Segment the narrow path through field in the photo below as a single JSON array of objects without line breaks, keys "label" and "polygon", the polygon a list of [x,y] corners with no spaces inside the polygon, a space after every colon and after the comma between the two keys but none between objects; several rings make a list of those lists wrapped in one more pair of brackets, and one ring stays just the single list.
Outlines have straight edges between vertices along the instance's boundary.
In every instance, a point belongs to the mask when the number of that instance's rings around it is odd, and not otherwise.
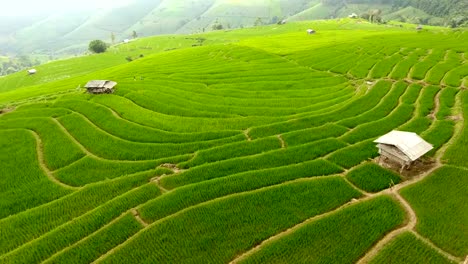
[{"label": "narrow path through field", "polygon": [[152,182],[154,182],[163,194],[169,192],[169,190],[165,189],[160,183],[160,181],[162,178],[168,176],[165,174],[162,175],[155,178],[151,179]]},{"label": "narrow path through field", "polygon": [[31,130],[28,130],[34,137],[36,141],[36,146],[38,161],[39,165],[49,179],[51,181],[58,185],[67,189],[75,190],[79,190],[81,188],[79,187],[73,187],[61,182],[57,179],[56,179],[51,171],[50,171],[45,162],[43,150],[43,144],[41,139],[37,133]]},{"label": "narrow path through field", "polygon": [[294,232],[306,225],[312,222],[317,221],[324,218],[334,214],[344,208],[348,207],[353,204],[360,202],[366,201],[376,197],[377,196],[383,193],[379,193],[369,196],[365,196],[360,199],[353,200],[333,210],[323,214],[315,216],[304,221],[290,228],[267,239],[263,241],[253,248],[236,257],[229,263],[232,264],[238,263],[250,256],[259,251],[265,246]]},{"label": "narrow path through field", "polygon": [[113,253],[123,247],[127,244],[139,237],[144,231],[165,221],[169,219],[174,218],[190,210],[207,205],[218,202],[223,200],[233,198],[231,197],[242,195],[259,192],[273,188],[276,188],[281,185],[297,182],[304,181],[311,181],[320,180],[328,178],[340,177],[336,175],[327,175],[329,176],[324,176],[308,178],[301,178],[290,181],[288,181],[278,184],[264,187],[253,190],[243,192],[235,193],[220,197],[210,200],[191,206],[185,208],[177,212],[159,219],[152,223],[147,226],[125,241],[101,256],[93,263],[99,263]]},{"label": "narrow path through field", "polygon": [[251,128],[247,128],[249,129],[244,130],[244,134],[248,141],[252,141],[252,139],[249,134],[251,130]]},{"label": "narrow path through field", "polygon": [[283,135],[277,135],[278,140],[279,139],[281,146],[282,149],[284,149],[288,146],[287,145],[282,136]]},{"label": "narrow path through field", "polygon": [[146,226],[150,225],[141,218],[139,213],[137,209],[133,209],[131,210],[132,214],[137,221],[141,224],[144,226],[142,227],[148,227]]},{"label": "narrow path through field", "polygon": [[437,120],[437,118],[436,116],[440,109],[440,98],[442,91],[443,90],[439,90],[435,97],[434,98],[434,107],[433,111],[429,115],[431,119],[436,120]]}]

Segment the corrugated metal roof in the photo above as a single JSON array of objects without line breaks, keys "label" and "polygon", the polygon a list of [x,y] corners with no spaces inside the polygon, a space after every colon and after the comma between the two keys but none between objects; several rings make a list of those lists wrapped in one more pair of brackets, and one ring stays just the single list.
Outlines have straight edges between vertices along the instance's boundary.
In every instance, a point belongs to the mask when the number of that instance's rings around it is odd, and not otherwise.
[{"label": "corrugated metal roof", "polygon": [[117,84],[116,82],[105,80],[91,80],[93,81],[89,81],[85,86],[85,88],[112,88],[116,86]]},{"label": "corrugated metal roof", "polygon": [[390,145],[392,145],[396,147],[400,150],[406,155],[413,161],[418,159],[433,149],[433,146],[427,142],[415,133],[409,132],[397,131],[393,131],[376,140],[375,143]]}]

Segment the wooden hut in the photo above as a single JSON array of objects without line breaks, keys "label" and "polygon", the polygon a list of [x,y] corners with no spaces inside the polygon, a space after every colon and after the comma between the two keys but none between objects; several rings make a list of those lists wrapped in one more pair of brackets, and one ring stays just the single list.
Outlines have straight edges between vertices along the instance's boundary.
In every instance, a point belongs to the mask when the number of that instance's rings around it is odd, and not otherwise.
[{"label": "wooden hut", "polygon": [[433,146],[420,137],[415,133],[399,131],[393,131],[385,135],[374,141],[379,149],[380,159],[380,164],[388,161],[396,163],[401,165],[401,172],[405,167],[409,168],[414,162],[433,149]]},{"label": "wooden hut", "polygon": [[95,94],[103,94],[108,93],[106,94],[112,93],[114,92],[114,88],[117,84],[116,82],[107,80],[93,80],[88,82],[85,86],[86,90],[87,88],[88,93]]},{"label": "wooden hut", "polygon": [[423,26],[421,24],[417,26],[416,29],[418,31],[419,31],[423,30]]},{"label": "wooden hut", "polygon": [[35,69],[31,69],[27,71],[29,75],[33,75],[37,73],[37,70]]},{"label": "wooden hut", "polygon": [[307,29],[307,34],[312,35],[310,34],[314,34],[317,32],[315,30],[311,29]]}]

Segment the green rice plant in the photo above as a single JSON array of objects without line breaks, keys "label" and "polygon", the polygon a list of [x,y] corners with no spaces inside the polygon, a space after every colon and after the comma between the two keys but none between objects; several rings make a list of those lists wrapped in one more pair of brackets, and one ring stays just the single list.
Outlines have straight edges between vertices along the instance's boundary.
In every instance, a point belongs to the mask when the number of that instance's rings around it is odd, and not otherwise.
[{"label": "green rice plant", "polygon": [[395,65],[403,59],[402,55],[401,55],[397,53],[389,57],[378,62],[372,70],[370,74],[371,78],[376,79],[382,78],[388,76],[391,72]]},{"label": "green rice plant", "polygon": [[[468,155],[468,149],[464,146],[468,146],[468,125],[466,122],[462,129],[460,134],[453,144],[448,147],[443,158],[447,163],[458,166],[462,166],[468,168],[468,161],[465,156]],[[462,109],[464,120],[468,120],[468,91],[462,91],[461,94],[462,105]]]},{"label": "green rice plant", "polygon": [[22,245],[47,233],[61,225],[76,218],[97,207],[133,189],[146,183],[159,173],[153,171],[151,172],[146,172],[123,178],[96,184],[89,185],[71,194],[34,208],[0,220],[0,228],[2,231],[0,234],[0,254],[4,254]]},{"label": "green rice plant", "polygon": [[[192,153],[200,149],[207,148],[226,143],[245,140],[245,136],[241,135],[216,141],[199,142],[178,144],[170,143],[139,143],[123,140],[107,133],[96,127],[79,114],[73,114],[59,118],[60,123],[66,128],[69,133],[88,149],[95,154],[103,158],[119,160],[151,160]],[[118,152],[114,151],[118,148]]]},{"label": "green rice plant", "polygon": [[446,143],[452,138],[455,128],[455,123],[450,120],[439,120],[435,122],[434,127],[433,127],[421,136],[424,138],[424,139],[432,144],[434,148],[428,155],[435,155],[436,151],[438,150]]},{"label": "green rice plant", "polygon": [[436,86],[427,86],[429,87],[425,87],[422,91],[422,94],[418,102],[419,102],[419,108],[418,115],[422,117],[427,116],[433,111],[434,111],[436,94],[440,91],[440,88]]},{"label": "green rice plant", "polygon": [[56,184],[47,178],[45,172],[41,170],[36,150],[36,142],[31,132],[24,130],[0,130],[0,173],[1,177],[0,182],[0,219],[1,219],[20,212],[52,201],[73,192]]},{"label": "green rice plant", "polygon": [[41,151],[43,151],[45,164],[51,170],[55,170],[63,167],[81,158],[85,155],[77,145],[73,143],[67,135],[60,130],[59,126],[50,118],[28,118],[26,119],[13,119],[4,121],[0,121],[0,127],[7,129],[26,129],[31,130],[38,134],[42,142],[42,147]]},{"label": "green rice plant", "polygon": [[127,213],[113,222],[89,236],[75,244],[59,252],[42,263],[49,263],[47,264],[58,263],[73,263],[77,264],[82,263],[84,264],[93,262],[103,254],[110,250],[114,247],[123,242],[142,229],[142,225],[138,222],[132,214]]},{"label": "green rice plant", "polygon": [[141,215],[147,222],[153,222],[160,219],[197,204],[234,193],[245,192],[302,178],[314,177],[334,174],[342,172],[342,169],[332,163],[318,159],[320,160],[309,161],[297,164],[260,170],[250,171],[189,185],[178,188],[155,199],[144,205],[140,210]]},{"label": "green rice plant", "polygon": [[[452,50],[448,51],[447,52],[446,58],[447,59],[442,62],[440,62],[431,69],[428,73],[426,80],[430,83],[435,85],[440,84],[448,72],[457,67],[461,65],[461,59],[459,54]],[[452,78],[450,80],[451,83],[457,81]],[[456,83],[454,86],[458,86]],[[456,74],[455,77],[457,76]]]},{"label": "green rice plant", "polygon": [[444,50],[438,49],[433,49],[431,54],[430,54],[422,61],[421,61],[414,65],[411,76],[410,77],[414,79],[420,80],[424,80],[428,71],[443,59],[444,55]]},{"label": "green rice plant", "polygon": [[371,140],[367,140],[341,149],[332,153],[327,159],[332,162],[339,165],[344,168],[351,168],[361,163],[366,160],[374,158],[378,156],[378,151],[375,143]]},{"label": "green rice plant", "polygon": [[326,124],[319,127],[300,130],[295,131],[286,133],[281,135],[286,144],[290,147],[308,143],[319,140],[325,138],[337,137],[342,135],[348,131],[345,127],[339,125],[333,124]]},{"label": "green rice plant", "polygon": [[387,233],[404,223],[405,214],[401,207],[393,200],[387,196],[380,196],[371,200],[352,205],[320,219],[310,222],[289,234],[267,244],[260,250],[244,259],[241,263],[355,263],[368,250]]},{"label": "green rice plant", "polygon": [[[192,91],[183,91],[183,93],[176,89],[171,90],[159,88],[157,92],[144,90],[127,94],[125,97],[145,108],[156,112],[165,114],[192,117],[233,118],[241,116],[272,116],[274,117],[302,113],[315,108],[311,107],[319,103],[331,103],[338,97],[346,97],[352,94],[352,90],[342,85],[334,87],[330,87],[325,94],[320,94],[314,95],[318,89],[314,89],[304,90],[302,97],[297,97],[281,98],[274,94],[270,94],[269,98],[261,98],[253,97],[256,99],[237,98],[225,93],[221,95],[201,95]],[[159,104],[153,104],[156,100]],[[290,86],[289,82],[284,84]],[[250,84],[251,86],[256,84]]]},{"label": "green rice plant", "polygon": [[369,72],[379,60],[379,55],[374,55],[376,56],[371,56],[364,59],[360,62],[357,63],[356,66],[351,69],[350,69],[349,73],[355,77],[360,79],[365,78],[368,76]]},{"label": "green rice plant", "polygon": [[448,87],[441,90],[440,101],[440,106],[439,110],[436,114],[437,119],[442,120],[452,115],[452,109],[455,104],[455,99],[459,91],[460,90],[452,87]]},{"label": "green rice plant", "polygon": [[[58,171],[54,172],[54,176],[62,182],[72,186],[84,186],[84,185],[96,182],[103,181],[139,172],[151,170],[164,163],[176,163],[181,160],[187,160],[190,156],[172,158],[152,161],[130,162],[124,162],[101,160],[91,157],[86,157],[71,165]],[[159,169],[158,172],[170,174],[171,170]]]},{"label": "green rice plant", "polygon": [[397,237],[386,245],[369,263],[373,264],[386,263],[404,264],[409,263],[445,264],[454,264],[454,263],[423,242],[410,232],[405,232]]},{"label": "green rice plant", "polygon": [[[140,233],[125,245],[103,260],[103,263],[153,262],[162,263],[226,263],[240,253],[253,247],[262,241],[309,218],[331,210],[353,198],[359,197],[360,194],[339,177],[324,179],[306,180],[235,195],[211,202],[205,203],[159,221]],[[156,248],[164,248],[164,251],[154,250]]]},{"label": "green rice plant", "polygon": [[444,80],[446,85],[449,85],[455,87],[460,87],[463,83],[464,77],[465,79],[467,75],[468,77],[468,64],[465,62],[466,63],[448,72]]},{"label": "green rice plant", "polygon": [[385,134],[396,128],[407,121],[411,119],[415,107],[412,105],[402,104],[393,110],[394,111],[386,117],[376,121],[366,123],[358,126],[348,133],[344,135],[341,139],[351,144],[355,143],[360,142],[367,139],[377,137]]},{"label": "green rice plant", "polygon": [[[360,115],[339,121],[338,124],[351,128],[353,128],[361,124],[368,122],[377,120],[383,118],[389,114],[394,108],[398,106],[399,99],[405,91],[407,87],[406,83],[400,82],[396,82],[390,92],[381,100],[380,104],[371,110]],[[385,82],[386,85],[391,86],[391,83]]]},{"label": "green rice plant", "polygon": [[423,89],[423,88],[421,85],[417,84],[412,84],[410,85],[409,85],[407,90],[403,96],[401,98],[401,102],[404,103],[409,104],[413,104],[417,102],[418,97]]},{"label": "green rice plant", "polygon": [[14,111],[1,116],[0,115],[0,120],[5,120],[23,118],[44,117],[58,117],[72,113],[71,112],[71,111],[67,109],[61,108],[56,108],[52,109],[48,108],[40,108],[32,110],[28,110],[19,108]]},{"label": "green rice plant", "polygon": [[37,263],[42,262],[61,250],[77,242],[95,232],[120,215],[130,209],[151,199],[156,197],[160,194],[160,190],[153,184],[149,183],[140,187],[114,199],[77,218],[74,219],[69,222],[26,244],[4,255],[0,256],[0,261],[7,263]]},{"label": "green rice plant", "polygon": [[161,183],[165,188],[172,189],[181,186],[221,177],[246,171],[263,169],[300,163],[306,161],[313,160],[345,146],[341,141],[334,139],[323,140],[299,146],[276,150],[261,154],[236,158],[199,166],[187,171],[172,177],[165,177],[161,179]]},{"label": "green rice plant", "polygon": [[401,178],[395,173],[383,168],[375,163],[367,163],[354,169],[347,173],[346,178],[356,186],[361,189],[367,192],[375,193],[393,186],[401,182]]},{"label": "green rice plant", "polygon": [[222,146],[216,147],[210,149],[202,150],[196,153],[194,158],[188,161],[180,163],[179,167],[185,169],[201,165],[208,163],[250,155],[252,155],[269,151],[280,148],[281,144],[278,138],[274,137],[267,137],[269,138],[260,139],[252,141],[245,141],[236,143],[226,144]]},{"label": "green rice plant", "polygon": [[240,132],[236,131],[225,131],[201,133],[173,133],[153,128],[143,126],[117,117],[113,115],[112,111],[105,107],[91,102],[78,100],[62,100],[54,103],[54,107],[64,107],[82,114],[97,126],[111,134],[130,141],[148,143],[181,143],[214,140],[239,135]]},{"label": "green rice plant", "polygon": [[418,216],[418,221],[416,229],[421,235],[431,240],[434,244],[453,255],[463,258],[468,254],[468,235],[466,227],[468,220],[468,206],[466,202],[467,197],[466,186],[468,186],[467,170],[448,166],[444,166],[419,183],[405,188],[401,190],[401,194],[410,204]]},{"label": "green rice plant", "polygon": [[171,115],[164,115],[147,109],[137,105],[129,99],[113,95],[109,95],[105,97],[95,97],[92,101],[107,106],[116,112],[122,117],[135,123],[163,130],[175,132],[186,133],[209,132],[223,130],[243,130],[254,125],[268,124],[272,122],[284,120],[286,118],[276,117],[245,117],[216,119],[206,118],[184,117],[179,117]]},{"label": "green rice plant", "polygon": [[432,123],[431,119],[426,116],[422,117],[420,116],[416,116],[411,120],[398,128],[398,130],[403,131],[413,132],[419,134],[420,134],[424,132],[429,129]]},{"label": "green rice plant", "polygon": [[403,79],[407,76],[410,71],[411,67],[416,64],[419,58],[418,54],[417,53],[413,53],[403,60],[398,63],[393,70],[390,75],[390,78],[397,80],[399,80]]},{"label": "green rice plant", "polygon": [[382,97],[389,92],[389,87],[387,86],[385,81],[380,81],[375,84],[375,86],[363,96],[344,106],[328,113],[298,119],[261,126],[254,127],[250,132],[250,137],[255,138],[281,134],[287,132],[309,128],[315,126],[320,126],[330,122],[336,121],[355,116],[371,109],[376,106]]}]

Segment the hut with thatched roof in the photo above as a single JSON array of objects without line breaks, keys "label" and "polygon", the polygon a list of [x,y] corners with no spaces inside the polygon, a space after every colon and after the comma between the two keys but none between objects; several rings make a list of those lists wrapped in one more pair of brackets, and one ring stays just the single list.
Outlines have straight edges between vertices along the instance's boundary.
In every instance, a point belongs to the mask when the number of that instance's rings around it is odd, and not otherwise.
[{"label": "hut with thatched roof", "polygon": [[86,90],[87,88],[88,93],[95,94],[109,94],[114,92],[114,88],[117,84],[116,82],[107,80],[93,80],[88,82],[85,86]]}]

